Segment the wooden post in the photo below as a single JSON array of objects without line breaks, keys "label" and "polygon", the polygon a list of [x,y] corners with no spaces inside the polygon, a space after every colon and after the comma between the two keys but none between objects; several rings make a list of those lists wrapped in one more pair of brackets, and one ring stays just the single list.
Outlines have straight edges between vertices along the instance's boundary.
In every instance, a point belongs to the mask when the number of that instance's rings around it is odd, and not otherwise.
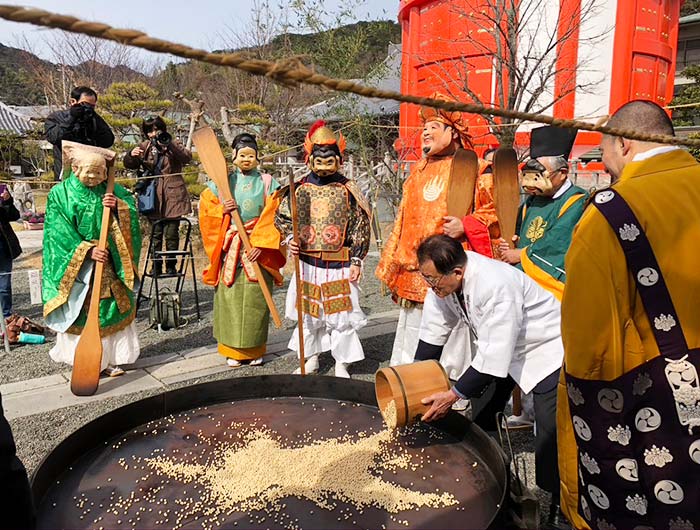
[{"label": "wooden post", "polygon": [[[299,255],[294,255],[296,294],[296,300],[298,323],[297,327],[298,331],[298,342],[299,352],[300,372],[303,377],[306,374],[305,369],[304,335],[303,334],[303,303],[302,288],[301,271]],[[298,216],[295,189],[294,172],[288,167],[290,211],[292,218],[292,236],[294,241],[299,245],[298,230]]]}]

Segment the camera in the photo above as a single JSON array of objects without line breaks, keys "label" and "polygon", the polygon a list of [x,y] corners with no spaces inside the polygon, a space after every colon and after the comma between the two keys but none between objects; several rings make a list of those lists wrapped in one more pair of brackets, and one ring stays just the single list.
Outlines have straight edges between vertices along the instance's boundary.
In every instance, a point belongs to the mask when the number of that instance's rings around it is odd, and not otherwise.
[{"label": "camera", "polygon": [[163,146],[167,146],[171,143],[172,139],[172,135],[165,131],[164,131],[160,133],[159,133],[156,138],[157,143]]},{"label": "camera", "polygon": [[92,119],[95,113],[94,107],[87,103],[80,103],[77,107],[77,114],[78,120],[84,122],[88,121]]}]

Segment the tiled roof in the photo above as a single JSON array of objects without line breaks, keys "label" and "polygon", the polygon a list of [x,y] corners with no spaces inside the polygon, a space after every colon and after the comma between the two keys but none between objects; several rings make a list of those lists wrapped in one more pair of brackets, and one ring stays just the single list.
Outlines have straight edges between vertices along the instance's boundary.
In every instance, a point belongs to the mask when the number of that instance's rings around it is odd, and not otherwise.
[{"label": "tiled roof", "polygon": [[8,132],[16,134],[24,134],[32,130],[33,127],[29,119],[10,108],[1,102],[0,103],[0,133],[4,132]]}]

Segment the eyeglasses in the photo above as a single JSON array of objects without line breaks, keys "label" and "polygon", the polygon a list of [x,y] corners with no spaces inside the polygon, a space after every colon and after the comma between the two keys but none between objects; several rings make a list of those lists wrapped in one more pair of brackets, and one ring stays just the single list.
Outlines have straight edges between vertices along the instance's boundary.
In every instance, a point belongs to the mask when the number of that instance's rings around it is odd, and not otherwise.
[{"label": "eyeglasses", "polygon": [[424,275],[422,272],[420,273],[424,280],[428,285],[430,287],[434,289],[438,288],[439,285],[445,275],[443,274],[436,278]]}]

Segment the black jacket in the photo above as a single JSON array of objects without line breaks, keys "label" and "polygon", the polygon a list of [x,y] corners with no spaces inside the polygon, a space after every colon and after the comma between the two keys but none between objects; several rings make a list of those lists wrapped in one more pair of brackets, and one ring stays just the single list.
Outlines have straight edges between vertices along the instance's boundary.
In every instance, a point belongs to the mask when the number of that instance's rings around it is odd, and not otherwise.
[{"label": "black jacket", "polygon": [[2,403],[0,398],[0,511],[3,517],[2,528],[13,529],[25,529],[30,530],[35,528],[35,514],[30,486],[26,470],[22,463],[16,455],[16,448],[11,428],[2,411]]},{"label": "black jacket", "polygon": [[21,254],[22,250],[18,239],[13,229],[10,224],[11,221],[17,221],[20,217],[20,213],[14,205],[14,201],[11,197],[8,201],[0,201],[0,237],[2,237],[2,241],[0,244],[0,251],[7,249],[10,258],[14,260]]},{"label": "black jacket", "polygon": [[70,109],[53,112],[46,120],[45,125],[46,138],[54,147],[53,151],[55,180],[59,180],[62,168],[62,140],[67,140],[89,145],[105,148],[111,147],[114,143],[115,137],[108,125],[98,114],[94,113],[92,119],[84,122],[78,121],[71,115]]}]

